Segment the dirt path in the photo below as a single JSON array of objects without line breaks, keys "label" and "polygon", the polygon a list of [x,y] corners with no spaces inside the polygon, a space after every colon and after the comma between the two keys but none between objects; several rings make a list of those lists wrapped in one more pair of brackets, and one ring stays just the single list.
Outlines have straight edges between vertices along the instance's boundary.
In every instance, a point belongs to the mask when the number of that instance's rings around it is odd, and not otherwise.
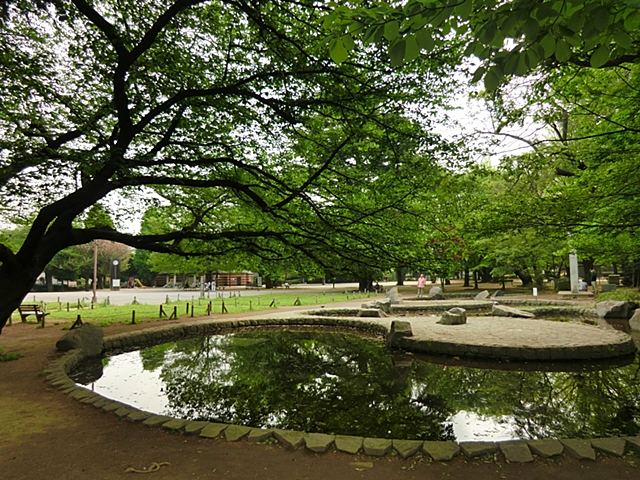
[{"label": "dirt path", "polygon": [[[120,420],[89,405],[82,404],[49,387],[40,373],[58,354],[54,348],[55,342],[63,333],[60,325],[37,330],[33,324],[15,324],[4,329],[0,339],[0,347],[7,352],[17,351],[24,355],[20,360],[0,363],[0,478],[4,480],[25,479],[108,479],[135,478],[137,474],[124,472],[129,466],[140,470],[156,462],[170,462],[147,476],[153,479],[362,479],[378,480],[401,479],[561,479],[600,480],[614,477],[618,480],[640,479],[640,456],[629,456],[625,458],[599,457],[596,462],[578,461],[566,455],[554,460],[537,459],[531,464],[507,464],[499,454],[493,461],[457,459],[446,464],[415,457],[407,460],[392,456],[379,459],[337,453],[315,454],[306,450],[288,451],[275,444],[252,445],[245,442],[231,443],[171,433]],[[104,329],[106,335],[137,329],[153,328],[160,323],[146,323],[142,325],[115,325]],[[353,462],[371,462],[370,465],[358,465]]]}]

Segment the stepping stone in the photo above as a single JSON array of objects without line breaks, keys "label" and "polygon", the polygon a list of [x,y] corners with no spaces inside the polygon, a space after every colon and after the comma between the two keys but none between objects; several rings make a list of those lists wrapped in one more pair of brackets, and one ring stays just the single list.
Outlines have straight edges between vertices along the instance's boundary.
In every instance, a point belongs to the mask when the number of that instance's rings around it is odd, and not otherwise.
[{"label": "stepping stone", "polygon": [[191,434],[200,432],[204,427],[208,425],[208,422],[204,421],[190,421],[185,425],[184,430],[186,434]]},{"label": "stepping stone", "polygon": [[104,405],[101,409],[105,412],[114,412],[119,409],[127,406],[117,401],[113,401]]},{"label": "stepping stone", "polygon": [[422,448],[423,442],[418,440],[398,440],[394,439],[392,443],[393,443],[393,447],[403,459],[405,459],[415,454]]},{"label": "stepping stone", "polygon": [[392,440],[388,439],[369,438],[365,438],[363,444],[365,454],[372,456],[384,456],[392,447]]},{"label": "stepping stone", "polygon": [[92,404],[97,408],[100,408],[108,403],[112,402],[112,400],[107,399],[103,397]]},{"label": "stepping stone", "polygon": [[588,440],[574,439],[562,439],[561,442],[564,446],[567,451],[576,458],[581,460],[584,459],[588,459],[595,460],[596,456],[595,452]]},{"label": "stepping stone", "polygon": [[629,443],[630,447],[636,451],[636,452],[640,453],[640,436],[635,436],[637,437],[625,437],[624,439]]},{"label": "stepping stone", "polygon": [[238,441],[248,435],[251,430],[251,427],[244,426],[238,425],[229,425],[224,432],[226,440],[232,442]]},{"label": "stepping stone", "polygon": [[99,400],[103,398],[100,395],[94,394],[90,396],[88,396],[80,400],[81,403],[90,404],[94,403]]},{"label": "stepping stone", "polygon": [[626,445],[626,441],[622,438],[602,438],[598,439],[591,439],[591,446],[595,449],[604,453],[614,455],[620,457],[624,455]]},{"label": "stepping stone", "polygon": [[255,443],[263,441],[273,436],[273,430],[269,429],[253,428],[250,432],[247,438],[248,443]]},{"label": "stepping stone", "polygon": [[96,394],[88,390],[81,389],[77,389],[71,393],[70,396],[71,397],[79,400]]},{"label": "stepping stone", "polygon": [[147,419],[153,415],[149,413],[141,411],[134,411],[127,416],[126,419],[134,422],[143,421]]},{"label": "stepping stone", "polygon": [[331,435],[324,434],[318,433],[310,433],[305,436],[305,440],[306,446],[309,450],[319,453],[324,453],[328,448],[330,444],[334,442],[335,436]]},{"label": "stepping stone", "polygon": [[499,445],[500,449],[504,455],[507,462],[514,463],[525,463],[533,461],[533,457],[527,443],[523,441],[514,441],[512,442],[509,441],[505,442],[500,442]]},{"label": "stepping stone", "polygon": [[364,438],[360,437],[337,435],[335,438],[335,443],[336,449],[343,452],[352,454],[356,454],[361,448],[363,444]]},{"label": "stepping stone", "polygon": [[201,430],[200,435],[202,437],[211,438],[215,438],[219,436],[228,426],[227,424],[209,423]]},{"label": "stepping stone", "polygon": [[554,456],[562,454],[564,450],[564,447],[560,441],[553,439],[544,439],[542,440],[531,440],[527,441],[528,446],[534,454],[544,458],[548,458]]},{"label": "stepping stone", "polygon": [[461,442],[460,447],[462,451],[467,457],[472,458],[480,456],[497,452],[499,448],[497,444],[493,442]]},{"label": "stepping stone", "polygon": [[152,427],[159,426],[171,420],[172,420],[172,418],[167,416],[157,415],[153,415],[143,421],[143,424]]},{"label": "stepping stone", "polygon": [[114,411],[115,415],[119,418],[126,417],[135,411],[135,409],[130,407],[122,407]]},{"label": "stepping stone", "polygon": [[284,430],[274,430],[274,435],[278,440],[281,444],[287,448],[294,450],[298,448],[302,445],[304,441],[305,433],[303,432]]},{"label": "stepping stone", "polygon": [[[73,385],[66,388],[63,387],[65,386],[61,386],[62,392],[66,394],[70,394],[76,390],[78,390],[78,389],[75,385],[75,383],[73,383]],[[111,399],[110,401],[112,401]]]},{"label": "stepping stone", "polygon": [[66,387],[71,387],[75,386],[75,382],[67,377],[66,379],[59,379],[55,381],[51,382],[51,385],[55,387],[61,388]]},{"label": "stepping stone", "polygon": [[162,423],[162,428],[165,429],[173,431],[178,431],[187,424],[187,420],[181,419],[173,419],[163,424]]},{"label": "stepping stone", "polygon": [[460,451],[460,446],[454,442],[448,441],[443,442],[433,441],[425,441],[423,444],[423,451],[431,457],[435,461],[451,461],[455,455],[457,455]]}]

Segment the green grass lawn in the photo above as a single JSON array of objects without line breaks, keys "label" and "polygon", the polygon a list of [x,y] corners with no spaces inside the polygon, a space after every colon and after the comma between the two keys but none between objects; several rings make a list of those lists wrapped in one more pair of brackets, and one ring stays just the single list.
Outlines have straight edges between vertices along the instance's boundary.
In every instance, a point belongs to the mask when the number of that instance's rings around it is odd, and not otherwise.
[{"label": "green grass lawn", "polygon": [[[160,318],[160,304],[142,304],[115,306],[106,306],[102,303],[95,304],[93,308],[86,302],[82,303],[83,308],[77,308],[77,303],[71,305],[70,311],[66,311],[67,303],[50,302],[46,304],[46,311],[50,313],[46,318],[46,323],[67,322],[74,321],[79,314],[83,321],[88,321],[101,326],[105,326],[115,323],[130,323],[132,319],[132,312],[135,311],[135,319],[136,323],[167,319],[172,313],[175,307],[178,317],[191,316],[192,300],[181,300],[161,304],[166,315]],[[228,314],[264,310],[273,310],[279,307],[299,305],[305,306],[322,305],[359,298],[366,302],[367,294],[351,293],[346,294],[341,292],[298,293],[294,292],[267,294],[256,296],[243,296],[203,299],[199,300],[195,298],[193,302],[193,317],[206,317],[210,301],[212,314],[221,314],[223,301]]]}]

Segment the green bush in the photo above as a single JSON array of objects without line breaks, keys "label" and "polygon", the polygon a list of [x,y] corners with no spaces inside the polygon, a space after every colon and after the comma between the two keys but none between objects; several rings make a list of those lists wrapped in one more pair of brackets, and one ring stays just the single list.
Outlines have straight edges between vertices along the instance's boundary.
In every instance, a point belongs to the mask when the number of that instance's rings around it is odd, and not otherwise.
[{"label": "green bush", "polygon": [[610,300],[621,301],[632,301],[640,304],[640,293],[637,289],[627,288],[618,288],[616,290],[599,294],[597,298],[598,302]]},{"label": "green bush", "polygon": [[557,279],[555,283],[555,287],[556,291],[569,291],[571,290],[571,286],[569,277],[564,276]]}]

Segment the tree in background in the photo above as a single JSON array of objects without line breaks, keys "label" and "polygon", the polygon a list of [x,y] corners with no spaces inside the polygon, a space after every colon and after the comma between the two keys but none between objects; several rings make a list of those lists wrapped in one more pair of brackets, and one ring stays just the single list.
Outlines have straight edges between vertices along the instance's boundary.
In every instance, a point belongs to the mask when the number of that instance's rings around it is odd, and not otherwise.
[{"label": "tree in background", "polygon": [[[368,140],[370,128],[380,130],[380,138],[403,135],[419,118],[427,128],[437,105],[442,105],[453,81],[446,69],[458,53],[453,49],[432,61],[414,62],[402,75],[387,67],[381,55],[366,53],[338,66],[328,57],[320,17],[329,11],[313,2],[281,0],[254,2],[215,0],[178,0],[166,8],[153,1],[128,2],[71,0],[43,9],[34,8],[47,2],[10,3],[3,25],[0,50],[7,53],[0,64],[2,78],[0,188],[7,209],[33,212],[35,219],[19,252],[0,245],[0,328],[53,257],[64,248],[103,239],[163,253],[215,255],[242,250],[264,254],[275,251],[274,243],[319,259],[324,249],[343,254],[352,261],[366,262],[370,242],[364,240],[381,225],[367,219],[395,207],[378,194],[376,208],[357,208],[365,175],[369,183],[369,195],[376,189],[377,164],[344,154],[345,148]],[[134,235],[102,227],[80,228],[73,222],[93,205],[118,193],[142,209],[156,201],[148,189],[172,189],[176,191],[167,195],[179,210],[193,209],[169,230],[153,235]],[[222,222],[202,203],[207,198],[219,198],[238,215]],[[435,135],[423,135],[431,160],[440,143]],[[398,162],[387,176],[404,169]],[[375,256],[387,251],[378,247]]]}]

